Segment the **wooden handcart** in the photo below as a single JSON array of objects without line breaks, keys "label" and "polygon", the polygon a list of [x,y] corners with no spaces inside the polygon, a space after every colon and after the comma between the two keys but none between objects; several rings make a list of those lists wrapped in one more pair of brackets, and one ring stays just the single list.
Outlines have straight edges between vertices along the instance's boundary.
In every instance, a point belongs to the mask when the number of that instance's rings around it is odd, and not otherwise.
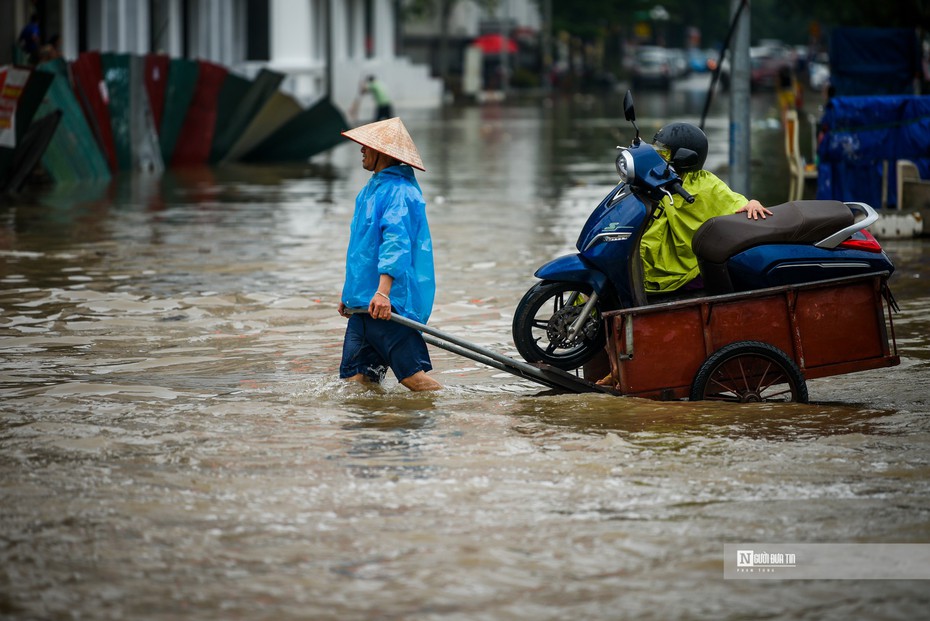
[{"label": "wooden handcart", "polygon": [[743,402],[777,400],[807,402],[807,379],[893,366],[899,363],[891,315],[895,303],[887,285],[888,273],[873,274],[643,306],[607,312],[607,347],[615,388],[624,395],[666,400],[687,398]]}]

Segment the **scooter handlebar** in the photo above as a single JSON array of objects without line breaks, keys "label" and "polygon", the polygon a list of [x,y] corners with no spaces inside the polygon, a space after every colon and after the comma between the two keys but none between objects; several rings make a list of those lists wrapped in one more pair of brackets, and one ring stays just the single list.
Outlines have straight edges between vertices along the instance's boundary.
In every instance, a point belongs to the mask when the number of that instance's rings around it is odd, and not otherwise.
[{"label": "scooter handlebar", "polygon": [[669,184],[668,188],[672,191],[678,194],[684,198],[687,203],[691,204],[695,202],[695,197],[685,190],[679,180],[676,180]]}]

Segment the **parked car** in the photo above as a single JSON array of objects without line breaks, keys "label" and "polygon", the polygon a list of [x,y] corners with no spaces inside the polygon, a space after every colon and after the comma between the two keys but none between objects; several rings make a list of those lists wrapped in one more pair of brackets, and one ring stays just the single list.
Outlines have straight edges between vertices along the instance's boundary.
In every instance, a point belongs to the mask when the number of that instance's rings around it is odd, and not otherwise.
[{"label": "parked car", "polygon": [[768,46],[759,46],[750,48],[750,84],[752,89],[774,89],[778,84],[779,73],[785,68],[793,70],[790,55],[783,54],[776,48]]},{"label": "parked car", "polygon": [[677,48],[667,48],[666,52],[670,56],[671,76],[674,79],[686,76],[690,74],[692,70],[690,64],[687,52],[683,49]]},{"label": "parked car", "polygon": [[[779,73],[784,68],[792,68],[792,62],[791,55],[782,53],[777,49],[770,46],[755,46],[750,49],[750,86],[751,90],[775,89],[777,85]],[[728,51],[722,63],[719,80],[721,86],[724,90],[728,89],[731,81],[731,52]]]},{"label": "parked car", "polygon": [[672,65],[672,60],[668,52],[664,47],[654,46],[641,46],[635,51],[632,68],[632,85],[634,89],[650,87],[669,88],[673,77],[674,69]]}]

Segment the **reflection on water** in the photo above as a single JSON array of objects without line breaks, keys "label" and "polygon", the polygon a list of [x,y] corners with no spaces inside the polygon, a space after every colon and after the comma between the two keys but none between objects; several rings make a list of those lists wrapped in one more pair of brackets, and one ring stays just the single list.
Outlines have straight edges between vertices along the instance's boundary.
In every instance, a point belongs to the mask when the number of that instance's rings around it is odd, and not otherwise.
[{"label": "reflection on water", "polygon": [[882,411],[863,405],[832,404],[819,402],[812,405],[790,404],[735,404],[724,406],[710,402],[656,402],[631,398],[612,400],[571,397],[556,397],[565,401],[564,408],[554,407],[554,400],[547,400],[543,406],[531,401],[525,403],[525,415],[547,426],[557,425],[583,432],[593,430],[624,435],[633,434],[659,434],[685,438],[755,438],[769,440],[804,440],[851,433],[874,434],[893,434],[899,431],[882,422],[894,417],[894,411]]},{"label": "reflection on water", "polygon": [[[0,499],[0,616],[14,618],[538,619],[827,618],[916,617],[927,608],[925,589],[912,583],[739,583],[722,581],[723,542],[925,542],[928,538],[930,328],[930,246],[922,240],[884,242],[898,268],[891,285],[902,307],[894,326],[903,361],[897,368],[810,381],[811,406],[665,403],[600,395],[559,395],[443,351],[431,352],[443,392],[426,396],[406,393],[392,378],[379,389],[345,384],[335,379],[345,321],[335,313],[354,194],[366,179],[356,147],[347,144],[310,166],[234,167],[173,172],[159,178],[123,177],[108,186],[38,190],[0,208]],[[571,249],[582,221],[614,183],[613,148],[631,138],[616,101],[585,98],[546,105],[500,106],[411,113],[406,122],[429,168],[419,176],[429,204],[440,285],[432,325],[513,356],[510,315],[539,264]],[[669,118],[698,116],[704,99],[676,93],[672,98],[636,97],[641,128],[646,136]],[[757,149],[780,140],[780,134],[759,123]],[[719,101],[708,127],[714,137],[726,130]],[[712,139],[712,160],[724,163],[723,138]]]}]

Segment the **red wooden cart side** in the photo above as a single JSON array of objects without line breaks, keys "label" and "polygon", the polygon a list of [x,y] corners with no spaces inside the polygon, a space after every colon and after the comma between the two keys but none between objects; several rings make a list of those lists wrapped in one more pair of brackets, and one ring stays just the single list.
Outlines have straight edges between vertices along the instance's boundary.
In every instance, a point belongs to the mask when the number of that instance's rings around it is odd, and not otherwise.
[{"label": "red wooden cart side", "polygon": [[891,317],[891,297],[887,287],[887,273],[881,273],[659,304],[604,313],[608,330],[607,346],[613,380],[624,395],[663,399],[682,399],[690,395],[697,376],[714,353],[733,343],[761,343],[777,348],[796,364],[804,380],[896,365],[899,361]]}]

